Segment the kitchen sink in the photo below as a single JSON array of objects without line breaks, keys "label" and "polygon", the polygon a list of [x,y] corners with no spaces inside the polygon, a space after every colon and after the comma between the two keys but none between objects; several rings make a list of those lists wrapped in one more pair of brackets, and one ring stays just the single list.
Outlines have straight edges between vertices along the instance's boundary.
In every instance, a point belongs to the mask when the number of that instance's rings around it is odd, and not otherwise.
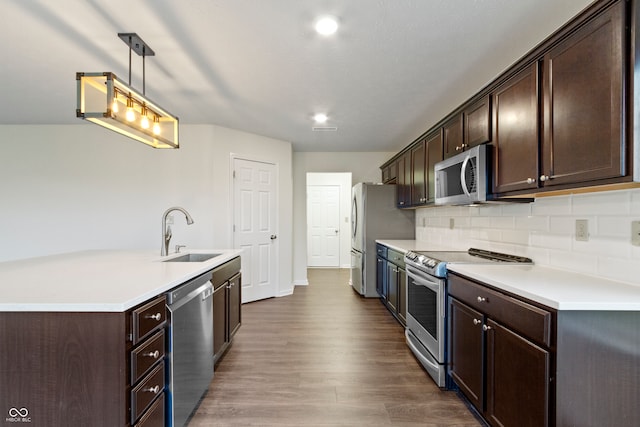
[{"label": "kitchen sink", "polygon": [[181,256],[176,257],[169,259],[163,260],[163,262],[203,262],[218,256],[222,254],[216,253],[189,253]]}]

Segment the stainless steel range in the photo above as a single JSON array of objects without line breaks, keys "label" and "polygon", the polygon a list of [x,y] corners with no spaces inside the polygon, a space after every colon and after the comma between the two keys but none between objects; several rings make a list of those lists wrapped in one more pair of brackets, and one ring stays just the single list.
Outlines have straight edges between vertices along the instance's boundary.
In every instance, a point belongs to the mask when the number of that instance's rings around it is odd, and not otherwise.
[{"label": "stainless steel range", "polygon": [[405,333],[407,343],[414,354],[439,387],[446,387],[446,343],[447,287],[446,283],[447,273],[447,264],[456,263],[486,263],[509,262],[532,263],[531,259],[518,256],[472,248],[466,251],[424,252],[407,252],[405,258],[407,277],[407,327]]}]

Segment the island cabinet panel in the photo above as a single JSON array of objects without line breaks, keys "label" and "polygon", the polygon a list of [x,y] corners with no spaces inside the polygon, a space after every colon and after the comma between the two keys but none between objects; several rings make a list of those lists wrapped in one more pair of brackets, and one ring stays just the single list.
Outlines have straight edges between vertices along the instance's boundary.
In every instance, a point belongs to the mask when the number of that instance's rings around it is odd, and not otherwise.
[{"label": "island cabinet panel", "polygon": [[91,313],[1,312],[0,317],[0,409],[3,421],[18,409],[30,420],[28,424],[16,421],[11,424],[55,427],[78,426],[98,426],[108,427],[129,425],[127,347],[131,344],[127,340],[125,313]]},{"label": "island cabinet panel", "polygon": [[623,89],[625,66],[625,33],[624,8],[627,2],[619,1],[593,18],[544,55],[543,90],[543,118],[542,169],[540,179],[544,187],[621,177],[625,175],[624,154],[625,141],[624,122]]},{"label": "island cabinet panel", "polygon": [[494,93],[494,134],[493,193],[504,193],[517,190],[536,189],[538,184],[539,163],[538,159],[539,143],[539,115],[538,111],[539,99],[538,93],[539,67],[538,62],[534,62],[497,88]]}]

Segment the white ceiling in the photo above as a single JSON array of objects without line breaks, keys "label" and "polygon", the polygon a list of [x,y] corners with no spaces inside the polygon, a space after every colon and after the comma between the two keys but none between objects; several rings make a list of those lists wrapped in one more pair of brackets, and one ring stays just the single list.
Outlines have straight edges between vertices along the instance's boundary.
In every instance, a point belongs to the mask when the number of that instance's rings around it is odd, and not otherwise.
[{"label": "white ceiling", "polygon": [[[76,119],[75,72],[113,71],[126,82],[128,73],[128,48],[117,36],[117,32],[136,32],[157,54],[146,61],[146,92],[149,97],[180,118],[182,124],[214,124],[292,142],[294,151],[397,151],[408,144],[589,4],[588,0],[154,0],[0,0],[0,30],[2,58],[0,64],[0,124],[75,124],[94,126]],[[323,14],[335,15],[341,24],[337,34],[327,38],[313,32],[314,19]],[[312,132],[312,114],[325,111],[330,118],[325,126],[337,126],[337,132]],[[142,60],[134,53],[132,86],[142,89]]]}]

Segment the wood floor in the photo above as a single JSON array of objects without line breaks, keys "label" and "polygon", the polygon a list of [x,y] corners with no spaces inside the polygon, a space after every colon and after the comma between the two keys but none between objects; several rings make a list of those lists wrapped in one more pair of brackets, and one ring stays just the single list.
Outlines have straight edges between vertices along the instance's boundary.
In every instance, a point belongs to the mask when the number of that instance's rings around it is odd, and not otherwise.
[{"label": "wood floor", "polygon": [[440,391],[414,358],[404,341],[403,329],[377,299],[363,299],[348,286],[348,270],[310,269],[308,273],[309,286],[297,287],[293,295],[246,304],[242,306],[242,325],[230,349],[218,365],[208,393],[191,419],[188,427],[219,426],[481,426],[455,393]]}]

